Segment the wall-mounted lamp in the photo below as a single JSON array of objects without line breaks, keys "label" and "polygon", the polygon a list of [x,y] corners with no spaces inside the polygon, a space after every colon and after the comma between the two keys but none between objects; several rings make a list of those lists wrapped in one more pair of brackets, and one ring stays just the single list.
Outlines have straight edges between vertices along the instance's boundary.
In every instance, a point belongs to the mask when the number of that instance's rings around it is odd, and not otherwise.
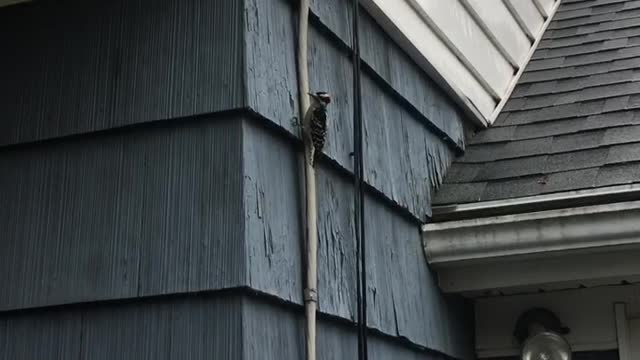
[{"label": "wall-mounted lamp", "polygon": [[514,335],[522,345],[521,360],[572,360],[572,352],[569,344],[562,335],[569,334],[569,329],[562,325],[558,317],[553,313],[546,309],[536,308],[527,311],[520,316],[516,324]]}]

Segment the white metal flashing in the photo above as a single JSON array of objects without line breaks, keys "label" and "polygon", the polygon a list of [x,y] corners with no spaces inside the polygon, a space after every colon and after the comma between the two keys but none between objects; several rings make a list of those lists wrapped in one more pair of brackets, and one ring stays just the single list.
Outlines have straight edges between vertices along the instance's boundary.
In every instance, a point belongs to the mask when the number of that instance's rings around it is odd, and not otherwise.
[{"label": "white metal flashing", "polygon": [[[623,199],[630,200],[633,198],[640,199],[640,184],[630,184],[624,185],[604,187],[595,189],[575,190],[570,191],[500,200],[478,202],[474,203],[434,206],[433,209],[433,216],[437,218],[446,216],[451,218],[462,217],[470,213],[487,215],[501,210],[510,211],[510,209],[519,208],[527,209],[528,213],[545,207],[545,204],[555,203],[560,207],[571,207],[573,203],[584,201],[588,201],[594,204],[600,202],[605,202],[609,203],[622,200],[614,200],[617,199]],[[550,210],[547,206],[546,210]]]},{"label": "white metal flashing", "polygon": [[438,272],[441,287],[447,292],[472,292],[517,287],[538,287],[545,284],[578,282],[599,279],[609,279],[613,282],[640,275],[640,214],[640,201],[618,203],[467,220],[428,224],[423,227],[423,244],[428,261]]},{"label": "white metal flashing", "polygon": [[475,124],[485,126],[494,121],[516,84],[559,4],[560,0],[454,0],[447,1],[435,0],[362,0],[363,4],[374,18],[401,47],[456,100]]},{"label": "white metal flashing", "polygon": [[[499,115],[509,99],[526,68],[526,66],[533,56],[538,47],[543,35],[549,26],[557,10],[560,5],[561,1],[557,1],[548,12],[548,14],[545,13],[546,19],[534,39],[534,42],[523,63],[524,65],[519,68],[516,74],[512,79],[508,88],[501,100],[497,105],[488,121],[492,125]],[[544,7],[538,0],[534,0],[534,3],[539,10],[544,9]]]}]

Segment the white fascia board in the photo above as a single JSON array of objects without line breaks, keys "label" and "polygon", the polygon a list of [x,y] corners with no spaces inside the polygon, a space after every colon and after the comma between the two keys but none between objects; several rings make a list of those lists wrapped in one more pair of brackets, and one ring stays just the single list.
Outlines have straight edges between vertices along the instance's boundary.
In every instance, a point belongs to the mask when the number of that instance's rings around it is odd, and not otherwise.
[{"label": "white fascia board", "polygon": [[640,239],[640,201],[629,202],[492,217],[488,218],[428,224],[423,227],[423,244],[428,261],[438,272],[441,287],[447,292],[461,292],[490,290],[513,287],[539,286],[544,284],[610,278],[615,281],[640,274]]},{"label": "white fascia board", "polygon": [[537,207],[543,206],[548,203],[571,202],[586,200],[594,202],[594,199],[609,199],[621,196],[638,196],[640,193],[640,184],[628,184],[605,187],[594,189],[574,190],[570,191],[539,195],[500,200],[494,200],[463,204],[457,204],[434,206],[433,211],[434,215],[450,215],[455,217],[459,214],[474,212],[482,212],[487,213],[495,211],[497,209],[507,209],[517,207],[526,207],[532,209],[528,212],[532,212]]},{"label": "white fascia board", "polygon": [[421,67],[458,103],[473,122],[480,127],[486,127],[488,119],[497,105],[497,100],[491,97],[473,75],[455,55],[448,49],[446,45],[415,10],[408,0],[361,0],[363,5],[371,15],[385,30],[412,58]]}]

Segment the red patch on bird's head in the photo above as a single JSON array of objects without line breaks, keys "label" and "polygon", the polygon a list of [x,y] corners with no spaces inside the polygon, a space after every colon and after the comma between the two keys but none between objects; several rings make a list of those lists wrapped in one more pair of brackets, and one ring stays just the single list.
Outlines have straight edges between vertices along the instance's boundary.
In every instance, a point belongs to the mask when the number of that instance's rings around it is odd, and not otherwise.
[{"label": "red patch on bird's head", "polygon": [[328,93],[324,92],[317,92],[316,95],[320,100],[326,104],[329,104],[331,101],[331,97]]}]

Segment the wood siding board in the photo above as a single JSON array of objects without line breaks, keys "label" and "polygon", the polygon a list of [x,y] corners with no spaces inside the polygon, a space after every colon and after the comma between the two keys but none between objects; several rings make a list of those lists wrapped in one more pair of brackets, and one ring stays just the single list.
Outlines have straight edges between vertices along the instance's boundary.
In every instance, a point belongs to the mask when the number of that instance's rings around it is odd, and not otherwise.
[{"label": "wood siding board", "polygon": [[0,145],[31,141],[118,127],[131,124],[219,111],[243,106],[242,19],[243,1],[222,1],[192,0],[186,1],[162,0],[151,3],[147,0],[100,3],[73,0],[62,5],[54,2],[43,2],[3,9],[0,13],[0,40],[8,51],[0,59],[0,75],[3,79],[0,89],[0,105],[3,110],[3,120],[0,126]]},{"label": "wood siding board", "polygon": [[[247,297],[244,301],[243,314],[246,344],[245,360],[262,359],[297,359],[304,355],[304,318],[301,312],[292,312],[282,307],[272,304],[262,302]],[[354,359],[357,355],[357,338],[355,328],[321,318],[318,323],[318,359],[336,360],[347,359]],[[401,341],[377,334],[371,334],[368,339],[369,347],[369,358],[378,360],[387,359],[410,360],[440,360],[448,358],[444,354],[418,347],[408,346]],[[463,359],[474,359],[473,354],[467,354]],[[262,324],[275,324],[267,330]]]},{"label": "wood siding board", "polygon": [[243,125],[243,150],[244,176],[243,185],[245,242],[247,276],[246,283],[258,289],[274,293],[283,299],[302,303],[302,273],[303,259],[300,250],[304,235],[304,228],[301,224],[304,205],[301,202],[301,174],[295,146],[262,129],[245,121]]},{"label": "wood siding board", "polygon": [[81,354],[80,359],[103,360],[113,359],[115,354],[121,359],[141,359],[145,358],[163,360],[169,360],[173,346],[181,346],[178,342],[172,342],[172,314],[174,304],[168,303],[146,302],[141,304],[113,305],[107,305],[85,310],[77,310],[73,313],[83,321]]},{"label": "wood siding board", "polygon": [[2,322],[6,322],[6,330],[4,334],[4,346],[0,350],[0,354],[4,354],[4,359],[36,359],[49,360],[78,358],[81,342],[81,318],[72,313],[51,311],[41,316],[3,316]]},{"label": "wood siding board", "polygon": [[[410,113],[383,88],[367,74],[363,74],[363,116],[366,128],[365,137],[367,155],[366,166],[367,172],[366,181],[400,206],[409,210],[417,219],[422,219],[430,213],[430,188],[427,184],[438,185],[443,173],[451,159],[447,149],[447,143],[431,133],[417,117]],[[352,148],[352,66],[347,54],[331,43],[330,39],[313,29],[310,33],[310,80],[312,89],[329,89],[333,94],[334,100],[329,108],[329,125],[328,140],[324,152],[346,170],[352,170],[352,159],[350,155]],[[427,96],[432,93],[421,94],[426,101],[433,101],[430,111],[433,115],[445,119],[450,116],[449,120],[461,124],[459,114],[445,103],[441,106]],[[277,110],[279,114],[258,110],[261,114],[275,117],[274,123],[278,123],[282,118],[286,126],[292,127],[291,120],[295,115],[292,108],[283,113],[281,105]],[[399,66],[393,65],[393,74],[399,79],[406,79]],[[264,93],[261,102],[270,108],[269,95]],[[267,77],[284,78],[283,75],[272,74]],[[281,3],[277,2],[261,2],[259,7],[269,3]],[[457,128],[460,137],[463,133],[461,128]],[[295,104],[286,100],[285,104]],[[415,90],[416,97],[420,91]],[[373,139],[367,140],[370,135]]]},{"label": "wood siding board", "polygon": [[[7,359],[86,359],[90,360],[143,359],[177,360],[182,359],[300,359],[304,351],[304,316],[301,309],[285,306],[255,296],[225,294],[162,298],[125,303],[84,305],[70,308],[28,311],[0,317],[0,324],[9,322],[12,332],[6,332],[0,327],[0,354],[7,354]],[[318,323],[318,359],[351,359],[356,356],[357,340],[355,327],[322,316]],[[406,341],[381,334],[371,334],[369,338],[370,356],[374,359],[395,359],[406,360],[429,359],[438,360],[449,358],[444,354],[406,343]],[[474,357],[466,356],[458,359],[470,360]]]},{"label": "wood siding board", "polygon": [[[292,124],[292,118],[298,117],[295,56],[295,14],[290,2],[284,0],[268,1],[247,0],[246,19],[247,39],[246,43],[248,87],[248,104],[254,110],[292,133],[298,134]],[[455,144],[462,144],[462,113],[426,75],[384,32],[364,11],[361,29],[362,39],[361,48],[363,59],[376,76],[393,89],[424,116],[423,120],[438,128]],[[350,53],[349,49],[350,39],[350,18],[326,12],[341,9],[340,15],[348,13],[348,3],[332,0],[328,0],[326,4],[318,5],[318,21],[312,21],[309,40],[311,88],[315,90],[326,90],[332,92],[334,100],[342,102],[343,106],[349,104],[351,81],[345,76],[351,76]],[[393,76],[391,69],[397,66],[402,68],[412,80],[406,83]],[[352,111],[348,105],[348,112],[341,118],[341,122],[350,123],[348,116]],[[424,93],[435,94],[433,98],[425,96]],[[442,108],[442,113],[433,109]],[[335,108],[337,103],[330,105]]]},{"label": "wood siding board", "polygon": [[[38,306],[211,289],[238,285],[244,277],[242,238],[241,175],[240,122],[228,118],[213,122],[201,122],[178,127],[142,129],[138,132],[101,135],[0,152],[0,167],[7,170],[0,174],[0,190],[4,205],[0,222],[2,228],[7,229],[0,241],[6,250],[0,253],[1,279],[0,310]],[[16,288],[15,283],[25,284]]]},{"label": "wood siding board", "polygon": [[[450,324],[453,312],[463,309],[460,304],[443,298],[429,270],[421,249],[419,233],[415,224],[368,195],[365,205],[369,263],[369,321],[371,326],[388,335],[403,337],[418,345],[456,355],[465,350],[462,321],[455,325]],[[301,274],[301,228],[298,217],[300,204],[298,192],[299,170],[293,146],[281,137],[267,133],[258,123],[246,123],[245,128],[245,198],[249,285],[255,289],[301,305],[302,281],[296,274]],[[353,203],[353,188],[350,180],[321,165],[318,169],[319,293],[319,308],[321,312],[347,319],[355,318],[355,270],[354,226],[352,221]],[[409,160],[401,165],[409,168],[412,164]]]},{"label": "wood siding board", "polygon": [[143,359],[175,360],[186,359],[242,359],[242,305],[240,296],[219,295],[209,296],[157,299],[115,304],[99,304],[53,309],[24,311],[16,314],[1,315],[0,323],[6,322],[10,330],[3,334],[6,341],[0,349],[0,354],[6,354],[6,359],[40,359],[44,360],[71,359],[103,360],[120,359],[126,360]]},{"label": "wood siding board", "polygon": [[84,320],[86,329],[83,333],[83,359],[99,360],[120,359],[165,359],[169,360],[188,359],[200,360],[215,358],[228,359],[240,359],[242,352],[242,338],[240,298],[232,296],[222,296],[214,297],[206,296],[172,300],[164,300],[102,307],[85,311]]}]

